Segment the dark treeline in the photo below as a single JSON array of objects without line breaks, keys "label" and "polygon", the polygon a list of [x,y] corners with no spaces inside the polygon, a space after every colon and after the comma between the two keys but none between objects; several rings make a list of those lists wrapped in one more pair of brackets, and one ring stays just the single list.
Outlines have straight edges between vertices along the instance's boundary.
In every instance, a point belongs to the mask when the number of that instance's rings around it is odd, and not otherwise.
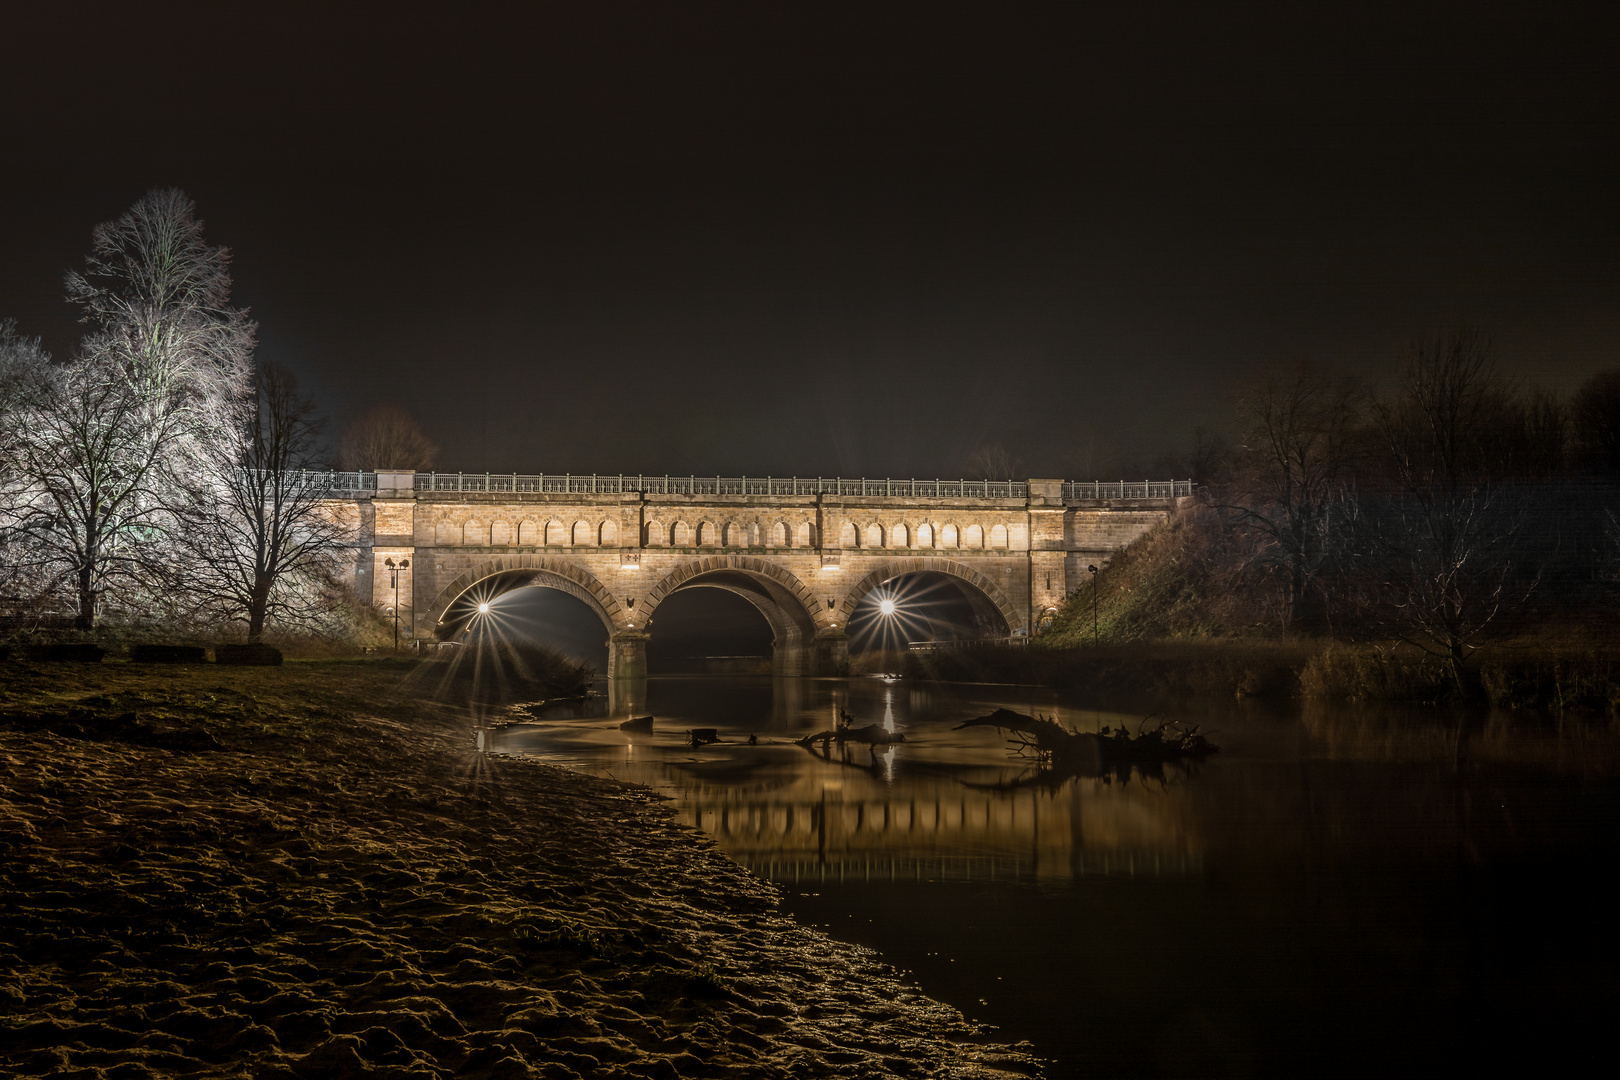
[{"label": "dark treeline", "polygon": [[[1404,642],[1442,660],[1465,696],[1480,690],[1470,658],[1486,645],[1550,621],[1602,617],[1612,605],[1620,562],[1620,369],[1593,376],[1567,401],[1505,379],[1494,369],[1482,335],[1465,330],[1427,340],[1413,349],[1392,389],[1374,390],[1351,378],[1300,368],[1262,374],[1240,394],[1229,432],[1200,434],[1189,465],[1200,486],[1197,503],[1166,527],[1111,561],[1104,575],[1110,639],[1240,633]],[[1054,643],[1078,643],[1101,635],[1090,586],[1072,599],[1053,629]],[[1128,602],[1110,586],[1135,594]]]}]

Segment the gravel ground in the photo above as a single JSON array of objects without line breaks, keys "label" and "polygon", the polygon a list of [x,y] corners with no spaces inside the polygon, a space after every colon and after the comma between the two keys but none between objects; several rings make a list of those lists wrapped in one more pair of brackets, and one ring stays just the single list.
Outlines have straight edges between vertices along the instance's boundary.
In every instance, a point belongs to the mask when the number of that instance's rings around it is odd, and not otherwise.
[{"label": "gravel ground", "polygon": [[663,803],[645,790],[477,751],[468,708],[433,700],[434,678],[398,662],[291,663],[279,669],[25,663],[0,663],[0,1076],[385,1077],[988,1077],[1040,1075],[1028,1046],[1006,1048],[854,946],[833,941],[778,913],[778,892],[672,821]]}]

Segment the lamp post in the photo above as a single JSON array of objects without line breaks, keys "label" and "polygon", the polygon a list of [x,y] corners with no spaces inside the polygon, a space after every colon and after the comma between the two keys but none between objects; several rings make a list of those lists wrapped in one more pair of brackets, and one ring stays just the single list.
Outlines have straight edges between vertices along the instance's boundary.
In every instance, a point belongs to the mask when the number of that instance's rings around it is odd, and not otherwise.
[{"label": "lamp post", "polygon": [[1094,648],[1099,644],[1097,606],[1097,594],[1099,566],[1089,564],[1087,568],[1092,576],[1093,596],[1094,636]]},{"label": "lamp post", "polygon": [[394,595],[393,611],[394,633],[394,651],[398,653],[399,639],[399,574],[410,567],[409,559],[402,559],[397,565],[391,557],[385,559],[385,567],[390,571],[392,588]]}]

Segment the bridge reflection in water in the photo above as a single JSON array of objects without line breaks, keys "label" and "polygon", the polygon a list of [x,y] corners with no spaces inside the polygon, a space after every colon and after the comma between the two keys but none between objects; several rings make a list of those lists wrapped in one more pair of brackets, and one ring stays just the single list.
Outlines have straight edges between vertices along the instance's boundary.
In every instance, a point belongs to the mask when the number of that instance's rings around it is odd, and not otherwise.
[{"label": "bridge reflection in water", "polygon": [[1199,854],[1187,831],[1179,827],[1173,791],[1123,787],[1093,778],[1075,778],[1055,790],[1028,788],[998,791],[974,790],[956,782],[901,781],[885,792],[862,790],[873,782],[817,781],[811,776],[800,787],[820,786],[819,792],[799,791],[751,795],[733,790],[690,791],[682,801],[680,820],[711,835],[730,856],[763,876],[785,882],[901,880],[1032,881],[1070,879],[1090,874],[1160,875],[1200,870]]},{"label": "bridge reflection in water", "polygon": [[[679,820],[710,835],[725,853],[764,877],[790,884],[901,880],[1054,883],[1095,875],[1138,877],[1202,872],[1203,858],[1188,786],[1173,779],[1078,777],[1036,784],[1024,761],[1010,758],[1003,738],[991,729],[951,730],[962,720],[1004,705],[1026,711],[1033,707],[1085,729],[1130,718],[996,699],[994,687],[958,688],[972,697],[872,680],[776,680],[777,687],[749,702],[725,698],[740,680],[655,680],[638,703],[617,701],[619,715],[642,708],[658,717],[654,736],[633,741],[617,729],[618,718],[549,721],[541,727],[505,729],[494,749],[530,753],[653,787],[675,799]],[[807,751],[790,740],[827,728],[839,707],[906,735],[907,742],[877,751],[858,748]],[[686,728],[718,725],[723,742],[695,749],[683,740]]]}]

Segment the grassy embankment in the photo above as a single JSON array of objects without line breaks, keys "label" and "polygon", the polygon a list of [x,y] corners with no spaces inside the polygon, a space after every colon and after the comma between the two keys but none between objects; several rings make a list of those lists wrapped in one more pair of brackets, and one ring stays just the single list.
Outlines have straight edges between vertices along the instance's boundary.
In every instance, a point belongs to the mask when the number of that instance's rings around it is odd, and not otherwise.
[{"label": "grassy embankment", "polygon": [[923,998],[855,948],[835,943],[777,914],[778,893],[681,827],[648,791],[477,751],[467,706],[435,697],[448,683],[436,666],[397,661],[298,662],[266,669],[31,662],[0,662],[0,1075],[344,1077],[990,1076],[1031,1066],[985,1045],[955,1011]]},{"label": "grassy embankment", "polygon": [[[1291,637],[1280,632],[1282,600],[1274,589],[1256,586],[1208,510],[1181,513],[1115,555],[1099,575],[1068,599],[1050,630],[1024,647],[868,655],[857,659],[857,670],[902,672],[909,676],[950,680],[1036,683],[1112,696],[1211,694],[1341,700],[1449,703],[1455,685],[1442,660],[1401,642]],[[1492,704],[1499,707],[1620,716],[1620,626],[1612,617],[1549,619],[1493,643],[1473,658]]]}]

